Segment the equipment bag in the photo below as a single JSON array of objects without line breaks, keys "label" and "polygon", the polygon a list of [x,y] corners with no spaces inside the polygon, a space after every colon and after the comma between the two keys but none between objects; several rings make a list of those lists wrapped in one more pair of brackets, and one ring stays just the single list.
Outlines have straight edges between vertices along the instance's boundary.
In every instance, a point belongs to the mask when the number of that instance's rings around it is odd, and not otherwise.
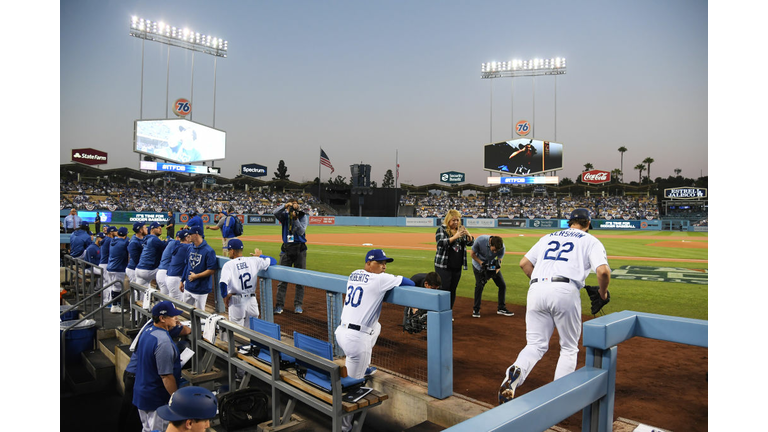
[{"label": "equipment bag", "polygon": [[268,396],[260,390],[255,388],[246,388],[239,390],[224,394],[219,401],[219,415],[220,423],[226,431],[232,431],[251,426],[255,426],[269,420]]},{"label": "equipment bag", "polygon": [[232,228],[232,231],[235,237],[240,237],[243,233],[243,225],[239,218],[236,216],[230,216],[234,222],[234,224]]}]

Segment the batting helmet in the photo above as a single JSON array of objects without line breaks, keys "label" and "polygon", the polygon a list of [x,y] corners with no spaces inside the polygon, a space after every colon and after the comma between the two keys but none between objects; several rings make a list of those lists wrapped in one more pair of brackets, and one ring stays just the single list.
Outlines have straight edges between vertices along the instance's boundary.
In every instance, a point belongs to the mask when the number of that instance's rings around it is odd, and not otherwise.
[{"label": "batting helmet", "polygon": [[572,211],[570,216],[569,223],[570,227],[570,222],[578,220],[586,220],[589,224],[589,228],[592,229],[591,219],[589,210],[585,208],[577,208]]},{"label": "batting helmet", "polygon": [[190,419],[198,419],[202,420],[215,418],[217,411],[217,400],[215,395],[205,388],[194,386],[190,386],[179,389],[173,393],[167,405],[162,406],[157,409],[157,413],[162,419],[170,421],[178,421]]}]

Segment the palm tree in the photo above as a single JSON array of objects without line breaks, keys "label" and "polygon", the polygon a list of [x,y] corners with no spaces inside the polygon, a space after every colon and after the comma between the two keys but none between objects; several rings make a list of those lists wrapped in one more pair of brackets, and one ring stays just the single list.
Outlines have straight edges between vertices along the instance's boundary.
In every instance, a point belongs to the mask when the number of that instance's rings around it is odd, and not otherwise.
[{"label": "palm tree", "polygon": [[[622,146],[618,148],[619,153],[620,151],[621,157],[621,164],[620,168],[623,175],[623,154],[628,150],[626,147]],[[622,180],[623,182],[623,177]]]},{"label": "palm tree", "polygon": [[584,164],[585,170],[583,171],[588,171],[593,169],[593,165],[591,163],[588,163]]},{"label": "palm tree", "polygon": [[642,173],[645,169],[646,168],[644,164],[639,164],[635,166],[634,169],[639,170],[639,183],[641,183],[642,175]]},{"label": "palm tree", "polygon": [[649,183],[653,182],[651,180],[650,169],[651,163],[655,162],[653,158],[649,157],[648,157],[642,161],[647,164],[647,171],[648,173]]},{"label": "palm tree", "polygon": [[675,168],[674,171],[676,175],[676,176],[680,176],[680,173],[683,171],[679,168]]},{"label": "palm tree", "polygon": [[622,175],[622,171],[619,169],[613,169],[611,172],[612,183],[618,183],[621,176]]}]

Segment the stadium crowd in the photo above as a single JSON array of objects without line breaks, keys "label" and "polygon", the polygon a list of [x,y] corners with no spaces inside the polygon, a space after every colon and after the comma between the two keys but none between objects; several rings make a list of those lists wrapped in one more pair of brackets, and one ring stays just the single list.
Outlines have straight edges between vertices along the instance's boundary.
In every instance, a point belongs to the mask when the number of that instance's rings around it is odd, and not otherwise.
[{"label": "stadium crowd", "polygon": [[417,216],[426,217],[443,217],[448,210],[454,208],[458,210],[465,216],[483,218],[560,218],[565,217],[575,208],[592,208],[592,217],[610,219],[617,218],[636,219],[659,218],[659,211],[656,197],[631,197],[625,196],[603,197],[538,197],[518,196],[478,197],[471,196],[465,197],[429,195],[431,196],[404,196],[400,201],[401,206],[413,206]]}]

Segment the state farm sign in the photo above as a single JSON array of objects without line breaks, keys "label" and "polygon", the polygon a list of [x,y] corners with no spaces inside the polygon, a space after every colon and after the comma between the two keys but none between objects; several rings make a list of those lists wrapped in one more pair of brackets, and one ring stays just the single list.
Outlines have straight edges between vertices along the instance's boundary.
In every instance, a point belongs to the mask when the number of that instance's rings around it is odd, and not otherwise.
[{"label": "state farm sign", "polygon": [[599,184],[603,183],[610,182],[611,179],[610,172],[598,170],[590,170],[582,173],[582,182],[592,184]]},{"label": "state farm sign", "polygon": [[79,149],[71,149],[71,161],[89,165],[95,165],[106,164],[108,160],[106,152],[99,151],[91,148],[83,148]]}]

